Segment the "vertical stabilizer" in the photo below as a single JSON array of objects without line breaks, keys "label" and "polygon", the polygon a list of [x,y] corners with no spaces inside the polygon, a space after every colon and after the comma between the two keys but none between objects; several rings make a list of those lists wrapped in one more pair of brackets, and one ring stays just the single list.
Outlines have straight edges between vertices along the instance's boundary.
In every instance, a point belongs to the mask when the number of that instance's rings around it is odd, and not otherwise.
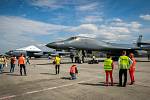
[{"label": "vertical stabilizer", "polygon": [[142,37],[144,36],[140,35],[139,34],[139,38],[137,40],[137,46],[140,47],[141,45],[140,44],[142,40]]}]

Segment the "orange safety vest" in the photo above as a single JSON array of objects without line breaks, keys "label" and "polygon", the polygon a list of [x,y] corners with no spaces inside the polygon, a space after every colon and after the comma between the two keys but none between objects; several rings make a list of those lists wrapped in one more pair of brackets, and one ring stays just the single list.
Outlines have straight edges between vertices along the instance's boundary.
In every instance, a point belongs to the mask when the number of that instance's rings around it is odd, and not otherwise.
[{"label": "orange safety vest", "polygon": [[133,62],[130,67],[130,69],[135,69],[136,63],[136,62],[135,58],[131,58],[131,59]]},{"label": "orange safety vest", "polygon": [[18,63],[19,64],[25,64],[25,59],[22,55],[20,58],[19,56]]},{"label": "orange safety vest", "polygon": [[70,73],[76,73],[77,71],[77,67],[75,66],[71,66],[70,71]]}]

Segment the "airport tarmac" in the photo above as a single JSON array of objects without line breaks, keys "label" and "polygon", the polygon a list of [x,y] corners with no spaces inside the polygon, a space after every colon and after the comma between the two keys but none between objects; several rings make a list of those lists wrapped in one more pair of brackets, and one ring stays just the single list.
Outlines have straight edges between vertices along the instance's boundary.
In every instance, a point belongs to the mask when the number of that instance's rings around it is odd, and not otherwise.
[{"label": "airport tarmac", "polygon": [[[19,68],[17,65],[14,73],[9,73],[9,67],[5,68],[3,74],[0,74],[0,100],[149,100],[150,98],[150,62],[147,61],[147,58],[137,58],[138,62],[137,63],[135,77],[135,81],[136,81],[134,85],[128,85],[126,87],[118,87],[118,75],[119,71],[118,69],[117,62],[115,62],[115,68],[113,74],[115,86],[104,86],[105,77],[105,73],[103,69],[103,61],[98,64],[86,64],[88,63],[81,64],[77,64],[78,66],[79,73],[77,77],[79,79],[75,80],[69,80],[70,75],[69,74],[69,68],[72,64],[68,63],[66,58],[63,62],[65,63],[60,66],[60,73],[59,75],[55,75],[55,68],[53,64],[49,64],[53,62],[46,59],[31,60],[31,65],[27,65],[27,76],[20,76],[19,72]],[[128,84],[129,84],[130,80],[129,75],[128,73]]]}]

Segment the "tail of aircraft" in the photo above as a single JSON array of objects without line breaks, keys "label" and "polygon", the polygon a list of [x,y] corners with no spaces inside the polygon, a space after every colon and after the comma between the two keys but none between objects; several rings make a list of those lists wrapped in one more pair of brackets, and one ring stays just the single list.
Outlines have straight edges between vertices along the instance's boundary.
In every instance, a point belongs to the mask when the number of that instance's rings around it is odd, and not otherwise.
[{"label": "tail of aircraft", "polygon": [[137,46],[140,47],[144,45],[145,46],[150,46],[150,42],[142,41],[142,37],[144,36],[140,35],[139,36],[139,37],[137,41]]},{"label": "tail of aircraft", "polygon": [[142,45],[140,44],[142,41],[142,37],[144,36],[140,35],[139,34],[139,38],[137,40],[137,46],[140,47]]}]

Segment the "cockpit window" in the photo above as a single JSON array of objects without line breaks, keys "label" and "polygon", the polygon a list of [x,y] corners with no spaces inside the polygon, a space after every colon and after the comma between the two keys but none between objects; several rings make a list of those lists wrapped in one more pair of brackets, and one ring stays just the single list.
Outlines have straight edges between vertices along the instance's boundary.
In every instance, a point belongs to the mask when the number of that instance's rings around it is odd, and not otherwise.
[{"label": "cockpit window", "polygon": [[77,39],[77,37],[72,37],[66,40],[64,41],[69,41]]}]

